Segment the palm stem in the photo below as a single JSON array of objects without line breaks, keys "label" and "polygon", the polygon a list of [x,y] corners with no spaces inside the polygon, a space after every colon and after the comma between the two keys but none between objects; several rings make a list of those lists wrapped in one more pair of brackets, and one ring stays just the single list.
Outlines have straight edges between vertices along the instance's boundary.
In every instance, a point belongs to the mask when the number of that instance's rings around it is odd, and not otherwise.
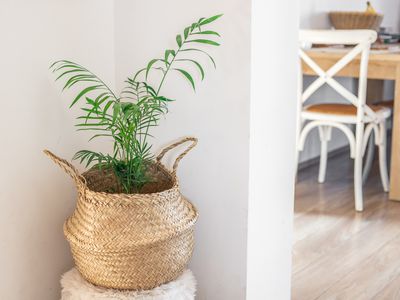
[{"label": "palm stem", "polygon": [[[186,41],[186,39],[178,49],[172,59],[170,63],[169,63],[165,73],[163,75],[162,79],[156,93],[157,97],[158,96],[162,87],[165,82],[166,77],[170,70],[172,65],[173,64],[181,49],[184,44],[185,44]],[[144,136],[144,143],[147,139],[147,138],[150,126],[150,123],[148,123],[146,129]],[[150,116],[152,119],[153,115],[153,111]]]}]

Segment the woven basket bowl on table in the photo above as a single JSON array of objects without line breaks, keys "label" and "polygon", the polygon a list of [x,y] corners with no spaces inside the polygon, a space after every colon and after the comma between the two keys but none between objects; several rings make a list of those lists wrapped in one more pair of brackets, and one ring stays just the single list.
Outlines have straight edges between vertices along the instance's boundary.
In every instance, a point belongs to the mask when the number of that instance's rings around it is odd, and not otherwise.
[{"label": "woven basket bowl on table", "polygon": [[[91,283],[103,287],[115,289],[144,290],[152,289],[162,284],[175,280],[183,273],[192,254],[194,245],[193,228],[198,216],[196,208],[181,195],[176,174],[179,161],[197,144],[197,138],[186,138],[164,149],[153,163],[148,168],[149,175],[155,180],[143,188],[140,194],[128,194],[120,193],[121,189],[112,171],[100,170],[94,167],[81,175],[69,162],[58,157],[46,150],[45,153],[74,179],[78,190],[78,198],[76,208],[71,217],[67,219],[64,225],[64,233],[70,244],[72,254],[77,268],[84,278]],[[188,141],[193,142],[176,160],[171,172],[160,162],[164,155],[174,148]]]},{"label": "woven basket bowl on table", "polygon": [[379,14],[375,14],[363,12],[330,12],[329,14],[330,20],[335,29],[369,29],[378,31],[383,20],[383,15]]}]

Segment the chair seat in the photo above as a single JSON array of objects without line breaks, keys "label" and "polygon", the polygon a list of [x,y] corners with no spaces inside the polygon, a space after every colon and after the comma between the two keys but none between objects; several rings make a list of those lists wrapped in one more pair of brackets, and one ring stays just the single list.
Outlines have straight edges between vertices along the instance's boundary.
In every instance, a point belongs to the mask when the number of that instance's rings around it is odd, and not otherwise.
[{"label": "chair seat", "polygon": [[374,104],[374,105],[378,105],[379,106],[388,108],[392,110],[393,110],[394,106],[394,100],[390,100],[386,101],[382,101],[375,103]]},{"label": "chair seat", "polygon": [[[305,107],[302,113],[302,117],[306,119],[315,120],[327,120],[343,122],[350,123],[357,123],[357,109],[354,105],[335,103],[320,103],[311,105]],[[370,108],[375,112],[378,120],[389,118],[391,114],[391,109],[384,106],[378,105],[369,105]],[[372,117],[366,116],[364,122],[370,122],[374,121]]]}]

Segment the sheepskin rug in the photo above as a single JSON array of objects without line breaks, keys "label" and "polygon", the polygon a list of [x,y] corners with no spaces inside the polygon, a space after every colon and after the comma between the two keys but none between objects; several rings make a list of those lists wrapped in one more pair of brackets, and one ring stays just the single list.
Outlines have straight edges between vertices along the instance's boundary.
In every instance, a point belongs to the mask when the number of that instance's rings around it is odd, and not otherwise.
[{"label": "sheepskin rug", "polygon": [[151,290],[145,291],[124,291],[112,290],[98,287],[91,284],[84,280],[78,271],[74,268],[63,275],[61,280],[62,292],[62,296],[61,300],[142,300],[195,300],[196,282],[192,272],[187,270],[176,280]]}]

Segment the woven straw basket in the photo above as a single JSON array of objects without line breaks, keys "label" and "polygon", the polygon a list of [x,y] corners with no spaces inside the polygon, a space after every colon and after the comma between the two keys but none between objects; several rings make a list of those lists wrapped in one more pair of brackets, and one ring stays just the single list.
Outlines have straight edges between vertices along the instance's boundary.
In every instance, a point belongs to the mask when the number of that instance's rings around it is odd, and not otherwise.
[{"label": "woven straw basket", "polygon": [[379,14],[374,14],[363,12],[330,12],[329,15],[332,25],[337,29],[369,29],[378,31],[381,24],[383,20],[383,15]]},{"label": "woven straw basket", "polygon": [[[181,195],[176,174],[179,161],[197,144],[197,138],[186,138],[163,149],[149,169],[153,178],[157,178],[156,182],[145,186],[142,194],[130,194],[103,192],[112,189],[116,190],[116,180],[111,172],[101,171],[97,168],[89,170],[81,175],[70,163],[45,150],[46,154],[67,173],[73,178],[78,190],[78,198],[76,208],[72,216],[67,219],[64,225],[64,233],[70,244],[72,253],[78,270],[87,281],[99,286],[115,289],[146,290],[174,280],[183,273],[192,254],[194,244],[193,227],[198,215],[195,207]],[[160,161],[166,153],[176,147],[188,141],[193,143],[176,159],[171,172]]]}]

